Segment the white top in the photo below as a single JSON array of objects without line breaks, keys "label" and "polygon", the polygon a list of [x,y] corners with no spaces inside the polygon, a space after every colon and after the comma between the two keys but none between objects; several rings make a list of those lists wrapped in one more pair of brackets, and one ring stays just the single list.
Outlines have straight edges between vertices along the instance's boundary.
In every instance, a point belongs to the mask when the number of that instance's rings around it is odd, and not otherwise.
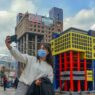
[{"label": "white top", "polygon": [[27,54],[23,54],[19,52],[16,48],[12,47],[10,50],[10,52],[14,58],[18,61],[26,64],[26,66],[22,74],[21,75],[19,80],[22,82],[23,82],[28,85],[31,85],[33,81],[42,77],[46,77],[47,76],[51,81],[52,83],[53,81],[53,68],[48,64],[44,61],[43,61],[39,63],[40,62],[36,60],[38,59],[34,56],[31,56]]}]

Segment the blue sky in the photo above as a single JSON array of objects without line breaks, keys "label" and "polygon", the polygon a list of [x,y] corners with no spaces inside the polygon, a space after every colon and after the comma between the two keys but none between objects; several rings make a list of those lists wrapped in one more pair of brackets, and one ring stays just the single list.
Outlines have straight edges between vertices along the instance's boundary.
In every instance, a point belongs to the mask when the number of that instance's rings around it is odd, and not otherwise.
[{"label": "blue sky", "polygon": [[[87,9],[91,8],[95,6],[95,0],[25,0],[28,1],[32,1],[37,8],[37,11],[40,15],[42,13],[46,13],[50,10],[49,9],[55,6],[56,7],[62,8],[64,10],[64,14],[66,17],[75,15],[77,12],[83,9]],[[11,3],[12,5],[12,0],[0,0],[0,10],[6,10],[10,9]],[[22,2],[23,5],[23,0],[21,0]]]},{"label": "blue sky", "polygon": [[[65,17],[69,16],[73,16],[74,15],[79,11],[83,9],[87,9],[88,7],[88,9],[94,7],[95,5],[95,0],[25,0],[28,1],[32,1],[35,5],[37,8],[37,12],[39,12],[39,14],[43,13],[47,13],[47,11],[51,8],[55,6],[55,7],[59,7],[63,9],[64,11],[64,13]],[[12,0],[0,0],[0,10],[8,10],[10,8]],[[22,2],[24,1],[22,0],[21,0]]]},{"label": "blue sky", "polygon": [[73,16],[74,15],[79,11],[83,9],[86,9],[91,8],[95,6],[95,0],[34,0],[34,2],[39,9],[40,12],[40,8],[42,10],[49,10],[52,6],[53,8],[53,6],[62,8],[64,10],[64,14],[66,17],[69,16]]},{"label": "blue sky", "polygon": [[27,11],[29,11],[31,13],[36,13],[41,15],[45,15],[48,16],[49,10],[53,7],[58,7],[63,9],[64,18],[63,23],[63,28],[64,30],[70,27],[74,27],[86,30],[93,29],[95,29],[95,0],[0,0],[0,54],[4,54],[9,53],[7,49],[6,50],[5,42],[5,40],[4,42],[6,36],[9,35],[13,35],[15,33],[16,17],[17,13],[21,12],[24,13]]},{"label": "blue sky", "polygon": [[0,10],[6,10],[11,6],[11,2],[10,4],[11,0],[0,0]]}]

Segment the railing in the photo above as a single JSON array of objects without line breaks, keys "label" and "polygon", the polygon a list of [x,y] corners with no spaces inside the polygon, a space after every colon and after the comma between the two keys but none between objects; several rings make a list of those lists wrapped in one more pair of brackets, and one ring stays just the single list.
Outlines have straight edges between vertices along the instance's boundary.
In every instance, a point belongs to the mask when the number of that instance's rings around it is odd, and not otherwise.
[{"label": "railing", "polygon": [[[75,74],[80,75],[82,75],[86,73],[83,71],[73,71],[74,76]],[[61,72],[61,75],[70,75],[70,71],[63,71],[65,72]]]},{"label": "railing", "polygon": [[[85,80],[85,77],[83,76],[75,76],[74,75],[73,80]],[[61,80],[70,80],[70,77],[61,77]]]}]

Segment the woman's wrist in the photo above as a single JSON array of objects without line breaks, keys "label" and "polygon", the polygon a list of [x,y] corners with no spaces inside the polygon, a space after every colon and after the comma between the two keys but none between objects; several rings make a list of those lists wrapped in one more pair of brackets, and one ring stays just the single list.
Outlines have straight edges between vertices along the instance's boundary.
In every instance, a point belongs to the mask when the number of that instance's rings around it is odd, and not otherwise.
[{"label": "woman's wrist", "polygon": [[12,48],[12,46],[9,46],[8,49],[11,50]]}]

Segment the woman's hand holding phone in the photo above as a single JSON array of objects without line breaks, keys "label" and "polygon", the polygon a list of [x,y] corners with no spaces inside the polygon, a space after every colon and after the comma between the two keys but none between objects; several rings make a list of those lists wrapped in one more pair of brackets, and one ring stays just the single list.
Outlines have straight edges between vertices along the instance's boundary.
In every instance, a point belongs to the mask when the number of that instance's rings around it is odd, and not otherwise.
[{"label": "woman's hand holding phone", "polygon": [[8,49],[11,49],[11,45],[10,47],[11,41],[11,36],[7,36],[5,40],[5,43]]}]

